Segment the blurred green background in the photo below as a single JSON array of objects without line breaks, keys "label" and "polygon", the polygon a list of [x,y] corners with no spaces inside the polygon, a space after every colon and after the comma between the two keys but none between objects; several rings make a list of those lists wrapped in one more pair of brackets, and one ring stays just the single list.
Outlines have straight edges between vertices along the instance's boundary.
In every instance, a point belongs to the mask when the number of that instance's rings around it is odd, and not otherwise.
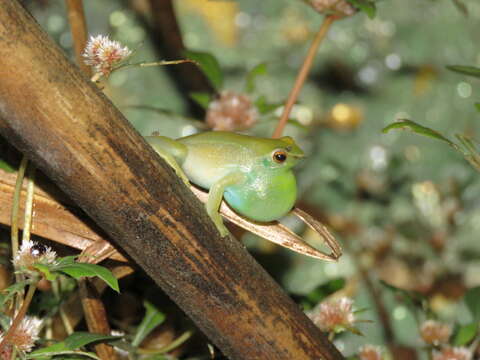
[{"label": "blurred green background", "polygon": [[[377,16],[371,20],[363,13],[335,22],[320,50],[285,133],[294,136],[308,154],[308,159],[298,169],[300,195],[299,206],[330,224],[345,246],[345,255],[335,264],[321,262],[268,244],[248,234],[242,238],[258,259],[286,290],[301,299],[322,285],[339,278],[346,280],[340,293],[355,298],[355,308],[367,308],[357,317],[375,322],[357,325],[366,336],[347,334],[336,337],[335,344],[347,355],[354,353],[362,343],[385,344],[371,291],[364,285],[367,277],[390,315],[396,342],[418,349],[423,345],[416,330],[425,313],[416,320],[412,310],[378,281],[383,280],[400,288],[419,292],[426,296],[429,308],[442,320],[467,324],[472,319],[461,299],[466,289],[480,285],[480,187],[479,176],[462,157],[443,143],[400,131],[382,134],[382,128],[398,119],[410,119],[437,130],[449,138],[460,132],[480,140],[478,133],[480,115],[474,106],[480,85],[477,79],[447,71],[446,65],[480,65],[479,35],[480,5],[479,0],[464,0],[468,17],[451,0],[390,0],[378,2]],[[247,73],[257,64],[266,63],[267,74],[257,77],[253,100],[263,96],[271,103],[280,103],[286,99],[312,38],[324,18],[299,0],[252,0],[230,1],[176,0],[174,5],[187,49],[209,52],[218,59],[225,77],[224,89],[243,93]],[[126,69],[113,73],[104,91],[141,133],[147,135],[154,131],[173,137],[191,134],[197,126],[189,117],[185,94],[180,94],[163,67]],[[85,7],[90,35],[105,34],[137,51],[134,61],[161,61],[155,54],[150,35],[139,20],[138,11],[143,1],[86,0]],[[62,0],[29,2],[29,7],[38,21],[73,59],[72,41]],[[276,124],[276,115],[260,117],[258,124],[246,132],[269,137]],[[314,244],[319,242],[308,230],[303,236]],[[295,219],[285,219],[288,224],[303,231]],[[159,109],[170,113],[134,108],[141,105]],[[317,291],[312,297],[320,300],[324,294]]]}]

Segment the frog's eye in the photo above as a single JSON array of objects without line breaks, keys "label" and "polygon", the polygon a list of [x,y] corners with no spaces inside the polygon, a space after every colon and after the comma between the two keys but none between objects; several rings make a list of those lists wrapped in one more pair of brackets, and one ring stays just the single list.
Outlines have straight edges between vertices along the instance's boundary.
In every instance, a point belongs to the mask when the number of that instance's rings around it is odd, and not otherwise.
[{"label": "frog's eye", "polygon": [[278,150],[273,153],[273,160],[278,163],[282,163],[286,161],[287,159],[287,154],[285,151],[281,150]]}]

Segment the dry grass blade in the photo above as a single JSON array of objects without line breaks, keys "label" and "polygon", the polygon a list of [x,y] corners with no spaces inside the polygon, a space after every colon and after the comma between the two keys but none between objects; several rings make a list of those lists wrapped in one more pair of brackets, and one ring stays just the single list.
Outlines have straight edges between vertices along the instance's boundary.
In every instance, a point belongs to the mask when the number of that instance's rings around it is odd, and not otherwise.
[{"label": "dry grass blade", "polygon": [[313,230],[319,234],[324,240],[328,247],[332,250],[332,254],[330,256],[337,260],[342,254],[342,248],[338,242],[328,229],[327,227],[307,213],[302,210],[298,208],[294,208],[292,212],[297,216],[307,225]]},{"label": "dry grass blade", "polygon": [[[33,201],[35,204],[35,216],[32,220],[32,234],[34,234],[65,245],[81,250],[86,248],[100,240],[105,241],[104,235],[100,232],[93,222],[84,216],[79,216],[78,211],[72,207],[64,205],[62,200],[57,200],[65,195],[57,194],[53,189],[42,189],[41,185],[36,187]],[[11,210],[13,203],[12,199],[15,188],[15,182],[17,173],[8,173],[0,169],[0,207],[0,224],[11,226]],[[109,257],[115,260],[127,262],[125,258],[116,251]],[[19,218],[19,228],[23,230],[23,219]],[[26,192],[26,184],[22,189],[22,196],[24,199]],[[24,211],[23,205],[20,205],[20,211]]]},{"label": "dry grass blade", "polygon": [[[332,250],[332,254],[328,254],[316,249],[308,244],[300,237],[283,225],[277,222],[263,224],[252,222],[238,215],[230,209],[226,203],[222,202],[220,210],[221,215],[228,220],[233,223],[265,239],[296,252],[307,256],[327,261],[337,261],[341,254],[341,249],[334,237],[325,226],[306,213],[299,209],[295,208],[292,212],[297,216],[307,225],[322,236],[328,246]],[[195,187],[191,186],[191,190],[204,204],[208,198],[209,194]]]}]

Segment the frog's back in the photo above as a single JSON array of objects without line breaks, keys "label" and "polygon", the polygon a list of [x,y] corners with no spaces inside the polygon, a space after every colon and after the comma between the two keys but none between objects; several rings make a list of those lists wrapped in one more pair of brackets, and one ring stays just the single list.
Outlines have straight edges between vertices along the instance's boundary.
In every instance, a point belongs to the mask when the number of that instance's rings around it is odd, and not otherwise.
[{"label": "frog's back", "polygon": [[176,140],[187,146],[188,152],[184,162],[183,161],[182,168],[192,182],[204,188],[208,189],[219,180],[229,173],[249,166],[252,155],[251,141],[253,137],[227,132],[205,132],[178,139]]},{"label": "frog's back", "polygon": [[250,155],[255,154],[265,154],[277,147],[284,145],[282,142],[277,139],[265,138],[258,137],[234,133],[233,132],[213,131],[209,131],[181,138],[177,140],[188,146],[195,146],[209,144],[216,146],[226,146],[229,148],[235,148],[240,151],[250,151]]}]

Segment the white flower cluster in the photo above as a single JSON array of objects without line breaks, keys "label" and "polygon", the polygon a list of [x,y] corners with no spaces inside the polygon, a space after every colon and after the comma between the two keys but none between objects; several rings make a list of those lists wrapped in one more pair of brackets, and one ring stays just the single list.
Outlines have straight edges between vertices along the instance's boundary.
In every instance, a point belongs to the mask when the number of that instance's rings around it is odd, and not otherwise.
[{"label": "white flower cluster", "polygon": [[[39,334],[43,324],[43,320],[36,317],[25,316],[21,322],[19,326],[15,329],[14,333],[9,336],[6,346],[14,346],[17,350],[27,353],[31,351],[35,343],[39,338]],[[0,343],[2,343],[4,336],[3,334],[0,334]]]},{"label": "white flower cluster", "polygon": [[13,260],[13,263],[16,269],[26,268],[30,268],[33,264],[37,263],[46,264],[54,264],[57,256],[56,252],[49,247],[39,243],[28,240],[23,241],[20,249],[17,253]]},{"label": "white flower cluster", "polygon": [[244,94],[237,93],[230,91],[222,91],[219,97],[211,102],[208,107],[206,118],[207,125],[215,131],[239,131],[249,129],[257,122],[258,112],[248,96]]},{"label": "white flower cluster", "polygon": [[94,68],[95,73],[99,73],[107,77],[113,69],[115,65],[131,55],[131,52],[128,47],[122,45],[117,41],[110,40],[108,36],[100,35],[95,36],[91,36],[84,50],[83,55],[85,64],[86,64]]},{"label": "white flower cluster", "polygon": [[317,11],[321,13],[332,13],[339,16],[350,16],[356,13],[356,10],[350,3],[345,0],[309,0],[310,5]]},{"label": "white flower cluster", "polygon": [[445,347],[439,351],[438,350],[434,350],[432,360],[472,360],[472,351],[465,347]]},{"label": "white flower cluster", "polygon": [[343,297],[336,300],[323,302],[314,310],[311,313],[307,314],[314,323],[316,325],[324,332],[336,331],[341,328],[350,328],[356,321],[353,311],[353,300],[347,297]]}]

